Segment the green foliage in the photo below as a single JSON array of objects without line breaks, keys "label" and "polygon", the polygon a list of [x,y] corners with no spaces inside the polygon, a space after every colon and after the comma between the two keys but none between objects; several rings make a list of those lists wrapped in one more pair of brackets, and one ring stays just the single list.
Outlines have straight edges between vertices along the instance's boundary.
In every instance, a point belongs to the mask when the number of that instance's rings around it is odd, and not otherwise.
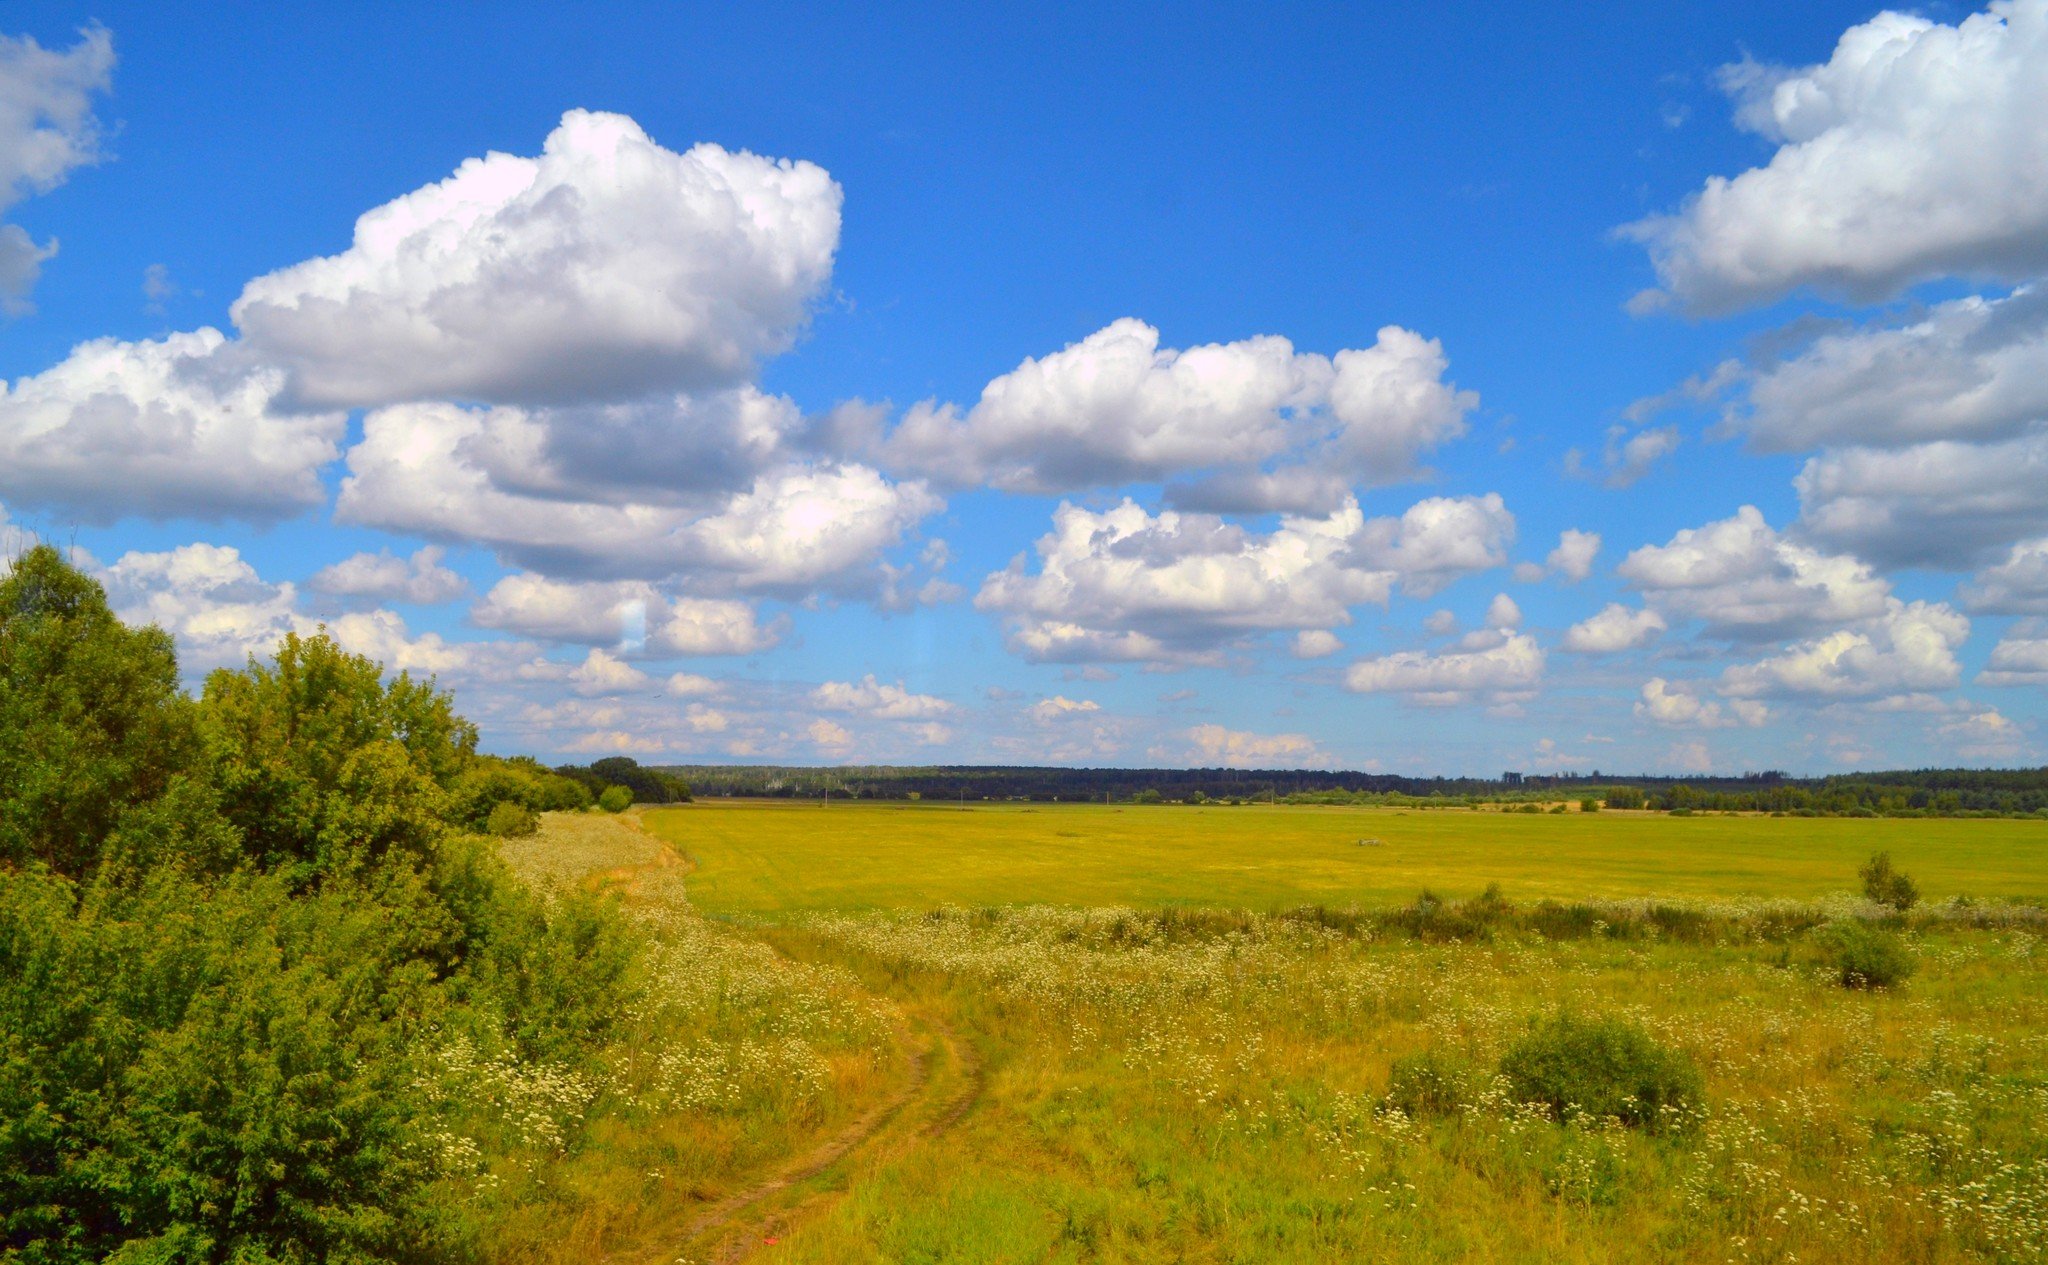
[{"label": "green foliage", "polygon": [[1844,988],[1879,989],[1890,988],[1902,983],[1914,973],[1917,963],[1901,939],[1894,933],[1856,921],[1845,921],[1832,924],[1819,933],[1818,940],[1826,962]]},{"label": "green foliage", "polygon": [[419,1195],[432,1173],[410,1140],[424,1127],[409,1050],[434,1011],[416,950],[446,928],[429,904],[395,907],[341,886],[296,900],[276,879],[248,874],[216,887],[161,869],[131,892],[86,888],[35,871],[0,875],[0,1060],[0,1192],[5,1241],[27,1261],[97,1261],[118,1247],[139,1260],[397,1260],[416,1255],[433,1235]]},{"label": "green foliage", "polygon": [[477,756],[457,778],[451,790],[447,816],[466,830],[499,833],[488,824],[499,804],[514,803],[534,813],[549,811],[577,811],[590,807],[595,794],[576,779],[547,770],[528,757],[508,758]]},{"label": "green foliage", "polygon": [[620,813],[633,804],[633,792],[626,787],[614,785],[606,788],[598,797],[597,804],[599,808],[608,813]]},{"label": "green foliage", "polygon": [[198,703],[180,694],[172,644],[159,630],[122,628],[96,585],[48,548],[35,549],[0,584],[0,1261],[29,1265],[120,1262],[393,1262],[460,1257],[472,1250],[435,1187],[460,1100],[438,1091],[441,1049],[452,1040],[497,1059],[588,1069],[628,1001],[641,944],[606,903],[581,895],[542,905],[452,813],[483,803],[477,823],[531,829],[533,803],[587,802],[580,785],[513,761],[479,771],[472,730],[431,682],[385,681],[379,666],[320,637],[287,637],[272,662],[212,674]]},{"label": "green foliage", "polygon": [[1414,1119],[1455,1114],[1470,1101],[1471,1069],[1461,1061],[1434,1049],[1395,1058],[1392,1064],[1387,1104]]},{"label": "green foliage", "polygon": [[396,850],[423,857],[443,831],[449,792],[474,756],[475,729],[454,713],[450,696],[403,673],[387,684],[376,662],[344,651],[326,634],[305,638],[288,633],[269,665],[253,661],[242,671],[217,670],[206,681],[201,710],[208,765],[221,790],[224,813],[243,835],[245,848],[266,868],[285,867],[298,879],[347,870]]},{"label": "green foliage", "polygon": [[631,757],[617,756],[598,760],[588,767],[562,766],[555,770],[556,774],[578,781],[594,796],[613,785],[626,787],[632,795],[633,802],[652,804],[691,802],[692,796],[689,784],[675,775],[642,766]]},{"label": "green foliage", "polygon": [[525,837],[537,833],[539,826],[539,818],[521,802],[507,799],[499,802],[493,806],[486,820],[485,832],[496,837]]},{"label": "green foliage", "polygon": [[100,586],[67,563],[55,548],[42,544],[20,556],[0,585],[0,864],[41,862],[64,874],[82,875],[96,865],[101,845],[133,809],[164,794],[179,771],[191,763],[196,746],[191,703],[179,692],[172,640],[158,628],[127,629],[112,615]]},{"label": "green foliage", "polygon": [[1594,813],[1600,811],[1602,806],[1601,801],[1594,797],[1581,798],[1579,803],[1580,811],[1584,813]]},{"label": "green foliage", "polygon": [[1543,1104],[1559,1121],[1578,1117],[1613,1118],[1654,1133],[1685,1122],[1703,1097],[1703,1081],[1696,1067],[1683,1054],[1659,1045],[1639,1026],[1620,1020],[1582,1020],[1566,1013],[1540,1024],[1509,1048],[1499,1067],[1517,1101]]},{"label": "green foliage", "polygon": [[1919,900],[1919,888],[1910,876],[1894,868],[1889,852],[1882,851],[1873,855],[1858,871],[1865,896],[1874,902],[1892,907],[1902,913],[1912,908]]}]

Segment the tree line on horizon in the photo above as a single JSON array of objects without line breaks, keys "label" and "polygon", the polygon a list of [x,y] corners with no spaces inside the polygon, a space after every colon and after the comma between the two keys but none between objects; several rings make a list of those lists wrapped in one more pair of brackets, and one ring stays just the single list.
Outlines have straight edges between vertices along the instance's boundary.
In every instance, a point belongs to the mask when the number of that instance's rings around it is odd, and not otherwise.
[{"label": "tree line on horizon", "polygon": [[1935,769],[1855,773],[1800,779],[1774,770],[1719,778],[1648,775],[1515,775],[1514,780],[1408,776],[1331,770],[1137,769],[1034,766],[866,766],[664,765],[651,770],[701,794],[718,797],[1141,803],[1147,802],[1213,803],[1252,802],[1383,804],[1449,807],[1594,799],[1615,808],[1695,812],[1777,812],[1792,815],[2024,815],[2048,812],[2048,769]]}]

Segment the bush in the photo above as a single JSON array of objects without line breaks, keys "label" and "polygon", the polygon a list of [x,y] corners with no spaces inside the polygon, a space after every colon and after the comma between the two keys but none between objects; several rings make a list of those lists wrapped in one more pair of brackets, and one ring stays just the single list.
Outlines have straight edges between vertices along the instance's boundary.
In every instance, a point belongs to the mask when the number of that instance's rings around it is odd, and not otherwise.
[{"label": "bush", "polygon": [[599,808],[608,813],[618,813],[623,811],[634,802],[632,793],[627,787],[615,785],[607,788],[599,795],[597,802]]},{"label": "bush", "polygon": [[1585,813],[1594,813],[1601,810],[1601,802],[1596,798],[1587,797],[1580,801],[1580,812]]},{"label": "bush", "polygon": [[1825,959],[1843,987],[1861,989],[1890,988],[1910,977],[1916,968],[1915,960],[1898,936],[1882,929],[1853,921],[1834,924],[1822,933],[1820,939]]},{"label": "bush", "polygon": [[1415,1119],[1454,1114],[1470,1100],[1469,1092],[1470,1072],[1461,1062],[1432,1049],[1398,1058],[1392,1064],[1387,1105]]},{"label": "bush", "polygon": [[522,804],[512,799],[498,802],[491,810],[486,821],[486,832],[494,836],[510,838],[529,836],[537,833],[539,824],[537,816]]},{"label": "bush", "polygon": [[1618,1020],[1582,1020],[1564,1013],[1538,1026],[1509,1049],[1499,1067],[1517,1100],[1542,1104],[1560,1121],[1576,1116],[1617,1119],[1655,1133],[1670,1127],[1698,1104],[1704,1092],[1701,1075],[1686,1055],[1659,1045],[1640,1027]]},{"label": "bush", "polygon": [[1919,889],[1912,877],[1894,869],[1888,852],[1878,852],[1858,870],[1864,893],[1869,900],[1892,907],[1902,913],[1912,908],[1919,900]]}]

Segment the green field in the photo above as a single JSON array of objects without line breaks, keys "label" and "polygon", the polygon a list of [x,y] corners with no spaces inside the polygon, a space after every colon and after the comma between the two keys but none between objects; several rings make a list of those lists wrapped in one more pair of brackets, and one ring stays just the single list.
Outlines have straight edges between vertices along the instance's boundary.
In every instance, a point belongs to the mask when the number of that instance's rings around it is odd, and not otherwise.
[{"label": "green field", "polygon": [[1874,851],[1889,850],[1933,901],[1955,896],[2038,899],[2048,894],[2048,820],[1786,818],[1622,813],[1531,815],[1481,811],[1279,806],[932,805],[763,801],[714,801],[647,813],[649,828],[697,860],[691,898],[705,911],[748,913],[1020,904],[1242,907],[1259,911],[1305,904],[1381,906],[1411,900],[1424,886],[1448,896],[1471,896],[1497,881],[1512,899],[1809,899],[1853,889],[1855,867]]},{"label": "green field", "polygon": [[[794,1262],[1696,1262],[2030,1262],[2048,1258],[2048,913],[2048,823],[2004,820],[1884,820],[1281,807],[712,803],[638,811],[638,823],[564,816],[506,854],[538,882],[620,882],[692,978],[684,1048],[722,1097],[668,1125],[592,1134],[554,1207],[506,1261],[761,1259]],[[1693,1096],[1666,1129],[1528,1098],[1510,1067],[1559,1016],[1630,1030],[1695,1076]],[[1925,899],[1904,914],[1863,899],[1857,866],[1882,849],[1920,882]],[[1901,972],[1885,987],[1850,980],[1840,944],[1885,943]],[[1576,1053],[1550,1065],[1612,1085],[1605,1056]]]}]

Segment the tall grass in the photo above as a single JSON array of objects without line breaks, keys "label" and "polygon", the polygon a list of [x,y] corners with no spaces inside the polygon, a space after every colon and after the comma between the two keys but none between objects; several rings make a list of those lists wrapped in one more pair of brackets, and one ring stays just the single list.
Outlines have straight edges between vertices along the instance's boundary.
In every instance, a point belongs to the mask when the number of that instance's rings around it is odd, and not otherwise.
[{"label": "tall grass", "polygon": [[[1715,933],[1672,938],[1651,917],[1604,911],[1631,931],[1562,941],[1504,923],[1490,940],[1436,940],[1403,927],[1401,913],[1332,927],[1339,919],[1032,908],[803,917],[775,934],[794,953],[859,969],[874,987],[942,1001],[990,1052],[987,1099],[926,1157],[882,1171],[786,1244],[790,1260],[1756,1260],[1843,1261],[2038,1260],[2048,1253],[2048,1005],[2039,919],[1998,930],[1931,920],[1908,936],[1923,969],[1910,990],[1892,995],[1845,991],[1805,931],[1787,938],[1779,908],[1696,913]],[[1518,1102],[1502,1058],[1562,1012],[1623,1022],[1700,1070],[1705,1092],[1677,1127],[1644,1132],[1619,1120]],[[1454,1110],[1412,1110],[1390,1088],[1393,1065],[1420,1055],[1470,1072]]]}]

